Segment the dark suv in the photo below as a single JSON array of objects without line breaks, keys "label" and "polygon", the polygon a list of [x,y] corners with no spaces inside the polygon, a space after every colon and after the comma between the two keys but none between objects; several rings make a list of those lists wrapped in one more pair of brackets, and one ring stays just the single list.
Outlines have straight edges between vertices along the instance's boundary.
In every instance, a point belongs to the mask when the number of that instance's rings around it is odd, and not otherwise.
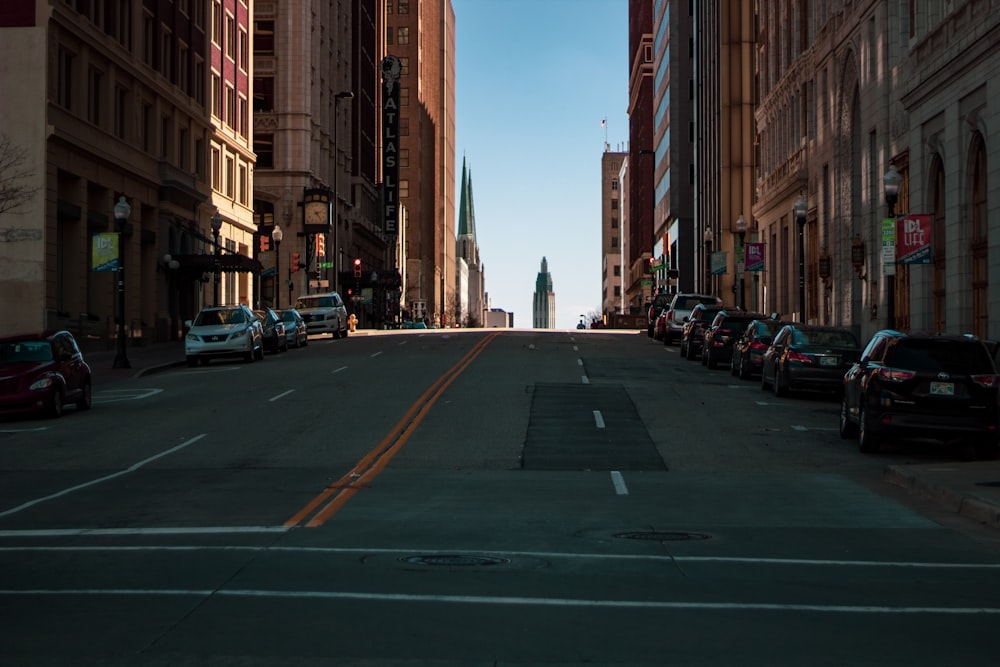
[{"label": "dark suv", "polygon": [[843,438],[858,437],[861,452],[876,452],[885,436],[932,438],[947,441],[959,439],[974,444],[978,457],[995,459],[998,448],[998,389],[1000,382],[992,356],[983,342],[975,337],[903,333],[886,329],[875,334],[863,351],[860,359],[845,373],[839,432]]},{"label": "dark suv", "polygon": [[693,307],[683,326],[680,343],[680,354],[689,360],[694,360],[700,355],[705,332],[717,314],[723,310],[738,310],[730,307],[719,305],[710,305],[699,303]]},{"label": "dark suv", "polygon": [[728,364],[732,361],[734,343],[741,335],[751,321],[764,318],[764,314],[758,313],[735,312],[728,310],[723,310],[718,312],[710,325],[704,333],[701,358],[704,365],[711,369],[715,368],[721,363]]}]

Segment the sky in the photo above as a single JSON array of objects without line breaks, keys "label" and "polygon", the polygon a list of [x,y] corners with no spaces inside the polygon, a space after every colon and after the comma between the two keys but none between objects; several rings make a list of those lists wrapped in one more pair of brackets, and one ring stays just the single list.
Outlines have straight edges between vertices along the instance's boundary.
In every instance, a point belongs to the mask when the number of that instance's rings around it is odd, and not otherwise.
[{"label": "sky", "polygon": [[514,327],[532,326],[532,299],[542,258],[547,258],[556,304],[556,328],[575,329],[581,314],[601,313],[602,258],[601,249],[601,160],[606,140],[612,151],[628,150],[628,0],[452,0],[456,18],[456,208],[460,203],[461,164],[464,157],[471,176],[477,240],[491,306],[514,313]]}]

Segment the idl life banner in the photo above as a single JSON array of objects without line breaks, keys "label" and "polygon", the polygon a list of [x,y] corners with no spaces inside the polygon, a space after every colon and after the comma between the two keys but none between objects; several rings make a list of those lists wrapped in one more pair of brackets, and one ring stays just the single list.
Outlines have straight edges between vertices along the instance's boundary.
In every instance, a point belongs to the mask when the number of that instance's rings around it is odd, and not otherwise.
[{"label": "idl life banner", "polygon": [[118,255],[119,233],[110,232],[108,233],[97,233],[92,235],[92,257],[91,270],[94,272],[111,272],[118,271]]},{"label": "idl life banner", "polygon": [[746,271],[753,272],[760,272],[764,270],[765,252],[765,244],[762,242],[745,243],[745,257]]},{"label": "idl life banner", "polygon": [[897,263],[902,264],[931,264],[931,214],[911,214],[897,219],[896,239],[897,243]]}]

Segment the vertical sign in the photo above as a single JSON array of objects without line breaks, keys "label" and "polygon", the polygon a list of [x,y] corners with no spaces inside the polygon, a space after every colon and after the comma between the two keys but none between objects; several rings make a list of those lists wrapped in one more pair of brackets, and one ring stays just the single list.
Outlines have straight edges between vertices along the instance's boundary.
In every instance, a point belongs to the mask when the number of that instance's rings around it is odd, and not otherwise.
[{"label": "vertical sign", "polygon": [[745,253],[745,270],[749,272],[760,272],[764,271],[765,261],[765,244],[762,242],[745,243],[744,249]]},{"label": "vertical sign", "polygon": [[882,255],[883,275],[889,276],[895,274],[896,250],[896,220],[893,218],[887,218],[882,220]]},{"label": "vertical sign", "polygon": [[897,248],[899,264],[931,264],[931,216],[927,214],[912,214],[900,218],[897,222]]},{"label": "vertical sign", "polygon": [[398,57],[389,55],[382,60],[381,66],[383,90],[382,95],[382,119],[383,203],[383,222],[385,232],[389,235],[398,235],[398,227],[399,168],[398,164],[399,144],[399,81],[401,70],[401,63]]},{"label": "vertical sign", "polygon": [[111,232],[107,233],[96,233],[92,235],[92,253],[91,271],[96,272],[114,272],[118,271],[118,255],[119,233]]}]

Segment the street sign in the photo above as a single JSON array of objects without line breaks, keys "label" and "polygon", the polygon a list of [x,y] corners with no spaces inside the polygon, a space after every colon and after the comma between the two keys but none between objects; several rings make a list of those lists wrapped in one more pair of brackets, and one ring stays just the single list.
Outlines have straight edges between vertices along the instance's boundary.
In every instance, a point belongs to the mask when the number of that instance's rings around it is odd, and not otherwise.
[{"label": "street sign", "polygon": [[320,269],[328,269],[333,268],[333,262],[321,262],[317,264]]},{"label": "street sign", "polygon": [[329,288],[329,281],[326,279],[322,279],[318,280],[312,279],[309,283],[310,288]]},{"label": "street sign", "polygon": [[641,285],[644,286],[648,286],[652,285],[652,280],[645,279],[641,281]]}]

